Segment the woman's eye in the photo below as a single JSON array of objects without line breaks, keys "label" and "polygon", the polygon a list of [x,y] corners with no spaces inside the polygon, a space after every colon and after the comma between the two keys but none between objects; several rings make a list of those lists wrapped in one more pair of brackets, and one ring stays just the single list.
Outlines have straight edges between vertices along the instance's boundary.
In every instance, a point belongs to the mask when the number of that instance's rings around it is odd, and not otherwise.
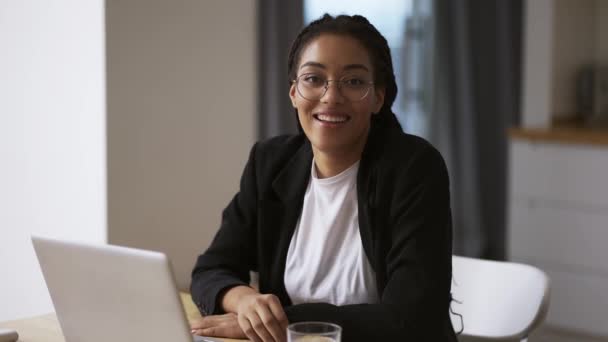
[{"label": "woman's eye", "polygon": [[307,76],[303,77],[304,82],[310,85],[316,86],[320,85],[324,85],[325,83],[324,79],[316,75],[305,75]]},{"label": "woman's eye", "polygon": [[350,78],[343,80],[343,81],[346,86],[353,87],[359,87],[365,84],[365,81],[361,79],[357,78]]}]

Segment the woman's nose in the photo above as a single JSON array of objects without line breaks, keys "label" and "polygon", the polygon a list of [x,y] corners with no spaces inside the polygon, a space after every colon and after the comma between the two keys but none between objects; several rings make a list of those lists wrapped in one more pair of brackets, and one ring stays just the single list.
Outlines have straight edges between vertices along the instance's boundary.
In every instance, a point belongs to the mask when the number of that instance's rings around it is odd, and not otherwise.
[{"label": "woman's nose", "polygon": [[326,86],[326,90],[325,93],[321,99],[322,102],[327,103],[341,103],[345,100],[344,99],[341,93],[339,81],[335,80],[329,80]]}]

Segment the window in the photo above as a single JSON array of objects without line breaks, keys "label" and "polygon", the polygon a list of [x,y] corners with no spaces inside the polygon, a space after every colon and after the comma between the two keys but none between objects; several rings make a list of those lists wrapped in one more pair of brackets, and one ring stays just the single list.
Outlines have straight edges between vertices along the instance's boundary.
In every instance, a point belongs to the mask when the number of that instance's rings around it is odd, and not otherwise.
[{"label": "window", "polygon": [[304,21],[306,25],[326,13],[334,15],[345,14],[351,15],[358,14],[365,16],[387,39],[391,52],[398,90],[398,95],[392,108],[406,132],[426,136],[427,115],[428,111],[430,82],[430,72],[431,51],[430,36],[431,32],[430,17],[432,0],[387,0],[380,2],[372,0],[304,0]]}]

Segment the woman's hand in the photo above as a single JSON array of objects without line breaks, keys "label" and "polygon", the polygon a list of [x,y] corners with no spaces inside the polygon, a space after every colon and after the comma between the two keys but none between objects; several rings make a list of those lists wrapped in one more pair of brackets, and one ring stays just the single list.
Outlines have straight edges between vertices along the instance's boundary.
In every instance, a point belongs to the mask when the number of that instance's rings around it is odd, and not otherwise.
[{"label": "woman's hand", "polygon": [[236,314],[232,313],[227,314],[206,316],[200,319],[195,320],[190,323],[191,330],[191,334],[200,335],[239,339],[246,339],[247,337],[239,325]]},{"label": "woman's hand", "polygon": [[249,339],[255,342],[284,342],[287,340],[286,333],[288,322],[286,315],[279,300],[275,295],[266,294],[253,293],[242,296],[237,308],[239,325]]},{"label": "woman's hand", "polygon": [[280,301],[275,295],[267,294],[261,294],[249,287],[245,286],[237,286],[227,290],[223,296],[221,301],[224,311],[229,312],[233,312],[237,314],[238,324],[249,340],[256,342],[286,342],[286,333],[288,322],[287,317]]}]

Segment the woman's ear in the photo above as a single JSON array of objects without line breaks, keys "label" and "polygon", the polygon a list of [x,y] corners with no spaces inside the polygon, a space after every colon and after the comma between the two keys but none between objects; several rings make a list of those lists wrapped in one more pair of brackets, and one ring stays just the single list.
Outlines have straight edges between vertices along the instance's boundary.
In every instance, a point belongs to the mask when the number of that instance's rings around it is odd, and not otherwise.
[{"label": "woman's ear", "polygon": [[374,96],[373,113],[379,113],[384,103],[385,95],[385,88],[383,87],[378,87],[374,89]]},{"label": "woman's ear", "polygon": [[297,108],[296,101],[296,85],[293,81],[290,87],[289,94],[292,104],[293,108]]}]

